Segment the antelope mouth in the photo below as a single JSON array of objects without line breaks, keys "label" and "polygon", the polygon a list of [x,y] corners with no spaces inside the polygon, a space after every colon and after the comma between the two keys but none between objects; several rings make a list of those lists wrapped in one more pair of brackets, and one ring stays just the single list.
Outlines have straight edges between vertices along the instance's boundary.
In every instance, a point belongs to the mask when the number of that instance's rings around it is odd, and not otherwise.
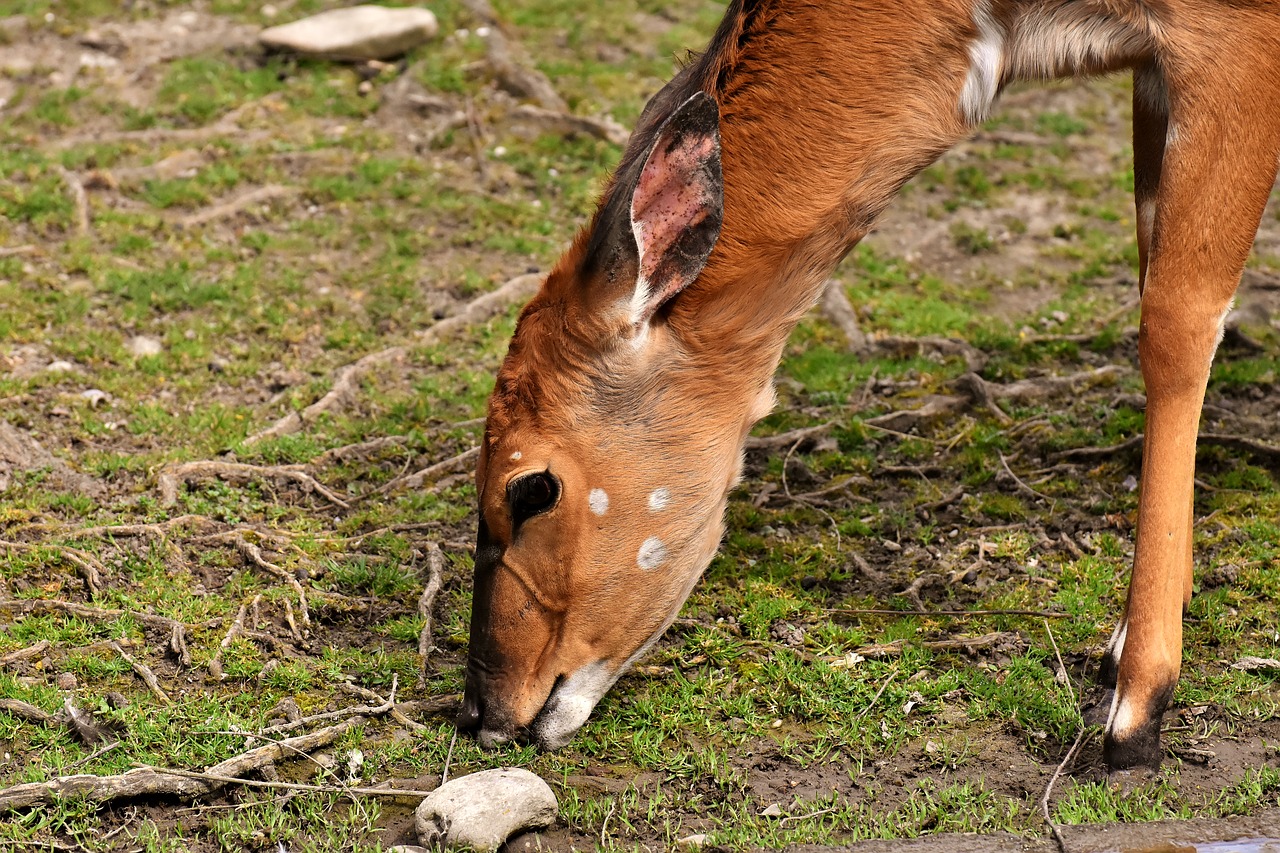
[{"label": "antelope mouth", "polygon": [[463,716],[459,718],[459,728],[475,730],[479,744],[488,750],[510,742],[531,743],[545,751],[556,751],[567,745],[587,720],[595,706],[618,676],[606,662],[602,660],[582,667],[568,676],[558,675],[545,702],[532,721],[525,725],[503,724],[495,719],[496,725],[485,725],[484,714],[472,712],[464,724]]}]

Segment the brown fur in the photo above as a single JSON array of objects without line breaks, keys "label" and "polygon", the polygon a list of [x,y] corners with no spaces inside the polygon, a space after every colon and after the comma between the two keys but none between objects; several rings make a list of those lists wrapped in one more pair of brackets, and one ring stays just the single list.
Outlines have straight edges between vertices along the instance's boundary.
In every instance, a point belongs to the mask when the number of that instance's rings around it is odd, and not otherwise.
[{"label": "brown fur", "polygon": [[[1134,147],[1143,299],[1139,353],[1149,401],[1137,548],[1107,754],[1114,767],[1159,763],[1151,733],[1179,672],[1182,610],[1191,588],[1190,515],[1196,429],[1213,349],[1275,175],[1280,147],[1280,3],[1095,0],[931,0],[820,2],[813,0],[734,0],[708,48],[650,102],[596,214],[522,315],[492,399],[478,480],[482,517],[494,559],[479,568],[468,691],[469,722],[505,736],[537,724],[561,684],[591,664],[617,671],[669,621],[715,549],[727,492],[736,479],[744,435],[771,404],[771,378],[790,330],[815,300],[829,271],[870,227],[902,185],[970,130],[959,101],[982,89],[967,84],[984,21],[1001,32],[999,63],[989,67],[1000,87],[1013,80],[1136,68]],[[637,253],[625,217],[638,176],[666,116],[699,90],[719,104],[724,226],[698,281],[660,308],[643,347],[636,347],[623,306],[636,288]],[[502,484],[543,466],[565,482],[561,504],[517,534],[512,528]],[[630,565],[643,537],[656,536],[673,551],[669,564],[649,573]],[[645,511],[645,494],[668,485],[679,502],[679,518]],[[598,518],[584,508],[592,487],[609,491],[610,513]]]}]

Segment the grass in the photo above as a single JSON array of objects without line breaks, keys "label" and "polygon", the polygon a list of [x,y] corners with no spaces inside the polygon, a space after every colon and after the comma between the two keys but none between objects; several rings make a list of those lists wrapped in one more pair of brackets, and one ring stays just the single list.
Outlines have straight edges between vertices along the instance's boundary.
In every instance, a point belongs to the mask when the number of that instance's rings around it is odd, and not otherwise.
[{"label": "grass", "polygon": [[[168,59],[135,81],[129,99],[93,73],[60,87],[41,75],[19,86],[0,138],[0,246],[37,249],[0,258],[0,383],[9,424],[37,438],[56,461],[11,473],[0,508],[0,539],[35,547],[0,551],[0,598],[69,600],[166,616],[188,625],[189,665],[167,652],[169,639],[136,618],[4,613],[0,656],[48,640],[47,653],[0,670],[0,694],[57,713],[68,697],[119,734],[121,746],[97,756],[63,726],[40,726],[0,711],[0,784],[75,772],[114,774],[141,764],[199,769],[244,749],[243,732],[266,727],[284,699],[311,713],[357,703],[342,684],[415,699],[459,694],[467,638],[475,493],[467,470],[412,491],[376,491],[398,475],[459,454],[478,442],[487,394],[513,328],[514,310],[435,347],[412,347],[413,333],[518,273],[549,268],[588,213],[620,150],[604,141],[525,132],[506,120],[507,103],[473,67],[486,48],[461,3],[440,3],[441,36],[361,94],[358,68],[217,50]],[[839,332],[814,315],[796,329],[777,374],[781,406],[756,429],[762,435],[832,421],[829,437],[791,453],[749,454],[743,485],[730,497],[727,540],[667,637],[608,694],[570,747],[549,756],[515,744],[488,753],[466,738],[453,745],[451,775],[508,764],[528,767],[554,785],[562,816],[542,841],[551,848],[666,848],[696,832],[729,849],[966,831],[1042,834],[1037,798],[1080,725],[1076,702],[1123,603],[1137,501],[1137,456],[1116,455],[1091,465],[1055,467],[1052,454],[1071,447],[1112,445],[1143,431],[1138,372],[1061,397],[1006,405],[1009,425],[979,407],[891,434],[866,421],[950,393],[970,369],[996,383],[1136,362],[1127,312],[1134,272],[1124,80],[1016,91],[991,127],[1043,136],[1044,146],[981,140],[923,172],[874,234],[836,271],[867,332],[962,339],[985,353],[985,365],[923,349],[892,357],[851,357]],[[1231,668],[1241,656],[1280,657],[1273,605],[1280,596],[1280,489],[1268,461],[1215,447],[1200,449],[1196,582],[1165,770],[1137,792],[1114,791],[1100,774],[1097,742],[1057,792],[1055,819],[1071,823],[1253,813],[1280,803],[1275,761],[1280,699],[1273,676]],[[0,845],[77,844],[88,850],[380,849],[408,816],[403,805],[306,793],[285,799],[244,790],[189,804],[149,803],[139,813],[66,800],[0,820]],[[685,48],[702,46],[722,6],[507,0],[497,10],[574,111],[632,122]],[[438,780],[454,731],[444,713],[421,717],[421,730],[374,718],[325,751],[337,773],[361,751],[360,781]],[[1280,336],[1269,323],[1246,324],[1262,351],[1224,346],[1211,377],[1206,427],[1269,439]],[[155,477],[166,464],[217,457],[260,465],[305,465],[350,508],[272,479],[184,484],[174,505],[162,504]],[[408,355],[363,382],[355,408],[318,419],[300,433],[248,445],[247,436],[325,393],[338,366],[398,344]],[[284,613],[298,607],[292,588],[192,522],[161,536],[85,535],[86,526],[164,523],[187,513],[237,531],[307,589],[313,624],[305,641],[292,638]],[[111,19],[131,26],[181,8],[28,0],[15,11],[67,41]],[[396,76],[474,117],[475,127],[431,134],[431,115],[401,123],[378,108]],[[440,543],[448,559],[425,681],[416,652],[427,543]],[[914,614],[906,590],[915,578],[930,609],[1043,609],[1071,678],[1064,684],[1043,619],[1011,616],[957,618]],[[193,229],[181,218],[268,183],[289,186],[294,194]],[[75,211],[58,166],[90,177],[91,233],[75,234]],[[178,700],[160,705],[105,640],[124,642]],[[73,546],[102,563],[103,589],[91,595],[65,549]],[[192,143],[181,134],[236,112],[244,130]],[[815,505],[780,500],[784,467],[793,493],[853,478]],[[206,9],[244,23],[263,23],[260,4],[223,0]],[[966,653],[926,643],[1003,631],[1000,642]],[[896,640],[902,653],[833,667],[852,651]],[[389,436],[399,441],[321,465],[325,451]],[[257,599],[249,634],[221,644],[237,611]],[[315,779],[314,764],[280,761],[281,778]],[[161,341],[160,354],[135,357],[127,344],[138,335]],[[1002,458],[1043,497],[1029,496],[1004,473]],[[1272,276],[1280,261],[1259,252],[1251,271]],[[302,1],[280,12],[290,18],[331,4]],[[1206,748],[1221,755],[1204,767],[1181,757]],[[1104,328],[1091,342],[1051,338]],[[153,145],[118,133],[156,131]],[[221,679],[207,669],[221,649]]]}]

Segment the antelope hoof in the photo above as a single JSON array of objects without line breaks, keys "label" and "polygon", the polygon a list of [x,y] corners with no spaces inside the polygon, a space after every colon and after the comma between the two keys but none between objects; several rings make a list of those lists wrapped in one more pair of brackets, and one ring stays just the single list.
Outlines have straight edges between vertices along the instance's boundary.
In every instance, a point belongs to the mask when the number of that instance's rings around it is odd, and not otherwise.
[{"label": "antelope hoof", "polygon": [[1136,774],[1145,772],[1150,775],[1159,769],[1163,755],[1160,744],[1161,713],[1154,713],[1146,720],[1134,726],[1122,734],[1113,729],[1107,732],[1104,741],[1104,760],[1111,773],[1114,782],[1118,773]]}]

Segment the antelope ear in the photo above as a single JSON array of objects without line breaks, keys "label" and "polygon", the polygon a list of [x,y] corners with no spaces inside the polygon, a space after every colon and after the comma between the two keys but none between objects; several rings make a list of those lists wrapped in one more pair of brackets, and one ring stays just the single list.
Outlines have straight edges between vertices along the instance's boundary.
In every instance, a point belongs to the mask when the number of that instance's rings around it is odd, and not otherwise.
[{"label": "antelope ear", "polygon": [[638,274],[630,304],[631,320],[639,333],[664,304],[693,282],[702,271],[720,234],[723,212],[723,185],[720,157],[719,112],[714,97],[700,91],[681,104],[661,126],[631,195],[630,222],[638,253]]}]

